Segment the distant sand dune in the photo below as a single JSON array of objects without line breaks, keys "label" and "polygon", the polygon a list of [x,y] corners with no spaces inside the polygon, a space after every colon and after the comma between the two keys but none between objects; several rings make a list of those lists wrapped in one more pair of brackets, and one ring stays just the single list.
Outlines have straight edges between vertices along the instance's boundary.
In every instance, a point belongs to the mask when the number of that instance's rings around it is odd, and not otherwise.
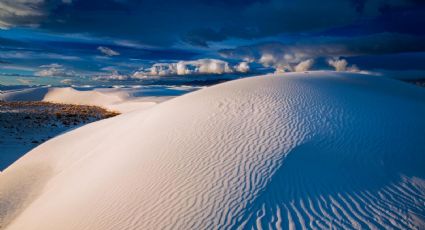
[{"label": "distant sand dune", "polygon": [[[4,213],[20,213],[4,223],[8,229],[229,229],[290,229],[294,228],[319,229],[399,228],[404,229],[424,228],[425,212],[425,111],[425,91],[421,88],[397,81],[356,74],[326,72],[300,73],[279,76],[263,76],[234,81],[214,86],[167,101],[147,110],[137,111],[87,125],[42,144],[0,174],[0,204],[13,199],[14,204],[0,207],[4,219]],[[24,184],[35,177],[44,184],[42,188],[34,188],[36,192],[14,193],[16,180]],[[34,168],[41,164],[49,169],[49,173],[39,173]],[[34,170],[31,176],[21,175],[22,170]],[[26,194],[35,194],[29,202]]]},{"label": "distant sand dune", "polygon": [[169,96],[151,97],[147,97],[139,98],[132,95],[132,89],[125,90],[123,89],[94,89],[85,91],[79,90],[69,87],[40,87],[36,88],[22,89],[4,93],[5,94],[0,95],[0,100],[9,101],[44,101],[48,102],[85,105],[91,105],[100,106],[105,108],[123,113],[130,112],[134,110],[150,108],[158,103],[169,99]]}]

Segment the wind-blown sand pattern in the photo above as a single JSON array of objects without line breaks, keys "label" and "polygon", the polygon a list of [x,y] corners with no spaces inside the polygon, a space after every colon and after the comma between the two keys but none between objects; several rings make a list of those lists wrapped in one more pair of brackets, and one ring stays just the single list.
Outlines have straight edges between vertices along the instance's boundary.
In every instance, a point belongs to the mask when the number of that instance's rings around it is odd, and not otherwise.
[{"label": "wind-blown sand pattern", "polygon": [[[306,74],[287,74],[283,76],[263,76],[229,82],[197,91],[162,103],[150,109],[136,111],[90,124],[44,143],[7,168],[0,176],[0,220],[5,229],[233,229],[332,229],[386,228],[417,229],[424,228],[425,210],[425,92],[422,88],[391,80],[360,75],[323,72]],[[19,180],[26,192],[14,192],[21,186],[14,184]],[[34,174],[24,175],[24,170],[33,170]],[[34,186],[29,181],[39,182]]]}]

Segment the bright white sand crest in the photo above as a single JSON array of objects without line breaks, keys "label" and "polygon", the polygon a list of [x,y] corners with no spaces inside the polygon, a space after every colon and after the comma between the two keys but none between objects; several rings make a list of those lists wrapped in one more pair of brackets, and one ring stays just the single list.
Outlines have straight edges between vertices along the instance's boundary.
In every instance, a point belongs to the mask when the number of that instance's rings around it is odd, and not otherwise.
[{"label": "bright white sand crest", "polygon": [[425,217],[425,91],[421,88],[392,80],[348,73],[319,72],[306,74],[287,74],[283,76],[262,76],[229,82],[204,89],[169,100],[147,110],[141,110],[93,123],[50,140],[28,153],[0,174],[0,223],[3,228],[10,229],[199,229],[219,228],[230,229],[239,227],[264,229],[275,228],[373,228],[423,228]]}]

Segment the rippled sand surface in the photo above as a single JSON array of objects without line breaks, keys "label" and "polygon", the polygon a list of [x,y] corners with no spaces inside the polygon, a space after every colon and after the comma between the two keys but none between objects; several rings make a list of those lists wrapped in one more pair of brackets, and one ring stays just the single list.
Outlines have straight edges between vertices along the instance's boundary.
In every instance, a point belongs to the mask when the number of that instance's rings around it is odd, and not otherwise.
[{"label": "rippled sand surface", "polygon": [[400,228],[405,229],[424,228],[425,192],[425,92],[423,88],[396,81],[356,74],[321,72],[305,74],[290,74],[279,76],[263,76],[229,82],[204,89],[167,101],[147,110],[137,111],[87,125],[45,143],[30,152],[0,175],[0,220],[6,229],[236,229],[289,229],[296,228],[319,229],[357,229],[361,228],[382,229]]}]

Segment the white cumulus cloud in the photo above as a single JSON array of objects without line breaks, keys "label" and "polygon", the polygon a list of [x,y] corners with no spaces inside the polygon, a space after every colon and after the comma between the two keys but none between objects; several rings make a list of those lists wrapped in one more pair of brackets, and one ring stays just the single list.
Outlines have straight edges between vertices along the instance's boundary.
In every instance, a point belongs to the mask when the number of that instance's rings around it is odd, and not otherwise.
[{"label": "white cumulus cloud", "polygon": [[232,67],[228,62],[222,60],[214,59],[200,59],[196,60],[186,61],[182,61],[167,63],[153,63],[150,67],[146,68],[141,68],[131,74],[122,74],[117,71],[112,67],[105,67],[101,69],[111,71],[111,73],[102,75],[94,76],[92,80],[119,80],[138,79],[142,79],[154,77],[158,77],[178,75],[180,76],[187,75],[214,74],[237,73],[246,73],[250,71],[250,65],[246,62],[242,62]]},{"label": "white cumulus cloud", "polygon": [[345,59],[341,59],[335,58],[333,59],[328,59],[328,63],[330,66],[335,68],[335,71],[342,71],[355,72],[359,72],[358,66],[354,65],[349,66],[347,61]]},{"label": "white cumulus cloud", "polygon": [[249,67],[248,63],[241,63],[233,68],[228,62],[222,60],[214,59],[197,59],[199,60],[185,61],[181,61],[173,63],[154,63],[151,67],[137,71],[131,76],[134,78],[144,78],[150,76],[158,76],[181,75],[211,74],[221,74],[228,73],[241,72],[245,73],[249,71]]},{"label": "white cumulus cloud", "polygon": [[295,66],[294,69],[295,72],[302,72],[310,70],[310,69],[314,63],[314,60],[312,59],[307,59],[309,60],[302,61]]},{"label": "white cumulus cloud", "polygon": [[197,72],[205,74],[218,74],[229,73],[233,72],[228,63],[224,61],[215,59],[202,59],[195,61],[187,63],[196,67]]},{"label": "white cumulus cloud", "polygon": [[246,73],[250,71],[250,67],[248,63],[249,62],[247,62],[243,61],[245,62],[240,62],[239,64],[234,67],[234,68],[237,72]]},{"label": "white cumulus cloud", "polygon": [[311,57],[302,53],[292,52],[294,53],[266,53],[262,54],[258,61],[261,64],[265,67],[270,67],[274,68],[276,72],[296,72],[305,71],[311,68],[314,62],[312,58],[306,59],[306,58]]}]

